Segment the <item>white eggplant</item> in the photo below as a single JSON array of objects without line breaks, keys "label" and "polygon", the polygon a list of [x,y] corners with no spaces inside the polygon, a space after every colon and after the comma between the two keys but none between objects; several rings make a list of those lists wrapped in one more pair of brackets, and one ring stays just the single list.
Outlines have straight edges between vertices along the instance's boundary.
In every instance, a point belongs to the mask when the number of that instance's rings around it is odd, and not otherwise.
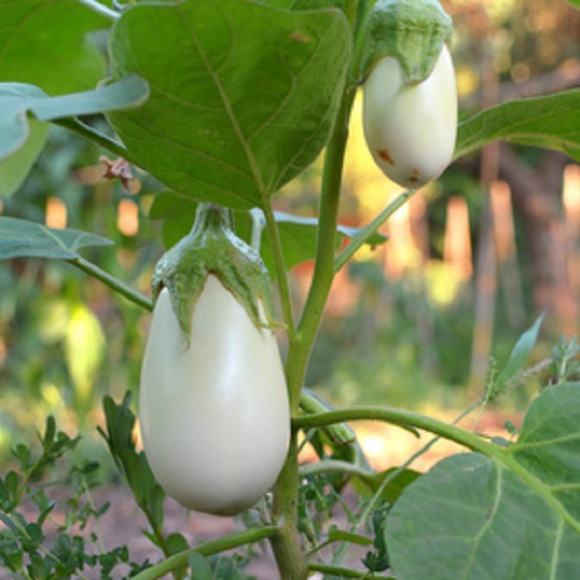
[{"label": "white eggplant", "polygon": [[192,309],[190,337],[183,330],[173,309],[168,288],[162,289],[157,297],[141,375],[139,414],[146,455],[155,476],[167,493],[190,509],[221,515],[236,514],[254,504],[275,482],[284,463],[289,439],[290,418],[286,384],[276,339],[271,329],[257,326],[240,303],[215,275],[210,274]]},{"label": "white eggplant", "polygon": [[451,161],[455,147],[457,116],[457,94],[453,64],[448,47],[444,44],[431,74],[422,82],[411,84],[405,83],[405,75],[398,58],[387,56],[380,59],[371,71],[363,89],[363,123],[366,140],[374,160],[387,177],[405,187],[414,189],[439,176]]}]

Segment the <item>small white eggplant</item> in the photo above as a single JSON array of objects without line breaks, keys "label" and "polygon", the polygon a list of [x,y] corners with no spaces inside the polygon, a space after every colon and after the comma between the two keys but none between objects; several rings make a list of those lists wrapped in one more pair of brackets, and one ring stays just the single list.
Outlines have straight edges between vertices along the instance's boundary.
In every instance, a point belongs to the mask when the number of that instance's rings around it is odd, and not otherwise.
[{"label": "small white eggplant", "polygon": [[[155,476],[167,493],[188,508],[218,515],[229,515],[241,512],[256,502],[274,484],[285,461],[289,437],[290,413],[285,379],[275,335],[270,328],[257,326],[246,310],[215,275],[209,274],[193,307],[189,337],[174,312],[168,288],[161,289],[156,301],[149,338],[142,367],[139,412],[146,455]],[[260,315],[264,311],[259,301]]]},{"label": "small white eggplant", "polygon": [[387,177],[406,188],[416,189],[440,175],[451,161],[455,146],[457,118],[457,93],[453,64],[447,46],[443,45],[440,54],[430,75],[423,82],[406,84],[404,72],[398,59],[392,56],[383,57],[373,67],[364,86],[363,95],[363,123],[366,140],[374,160]]}]

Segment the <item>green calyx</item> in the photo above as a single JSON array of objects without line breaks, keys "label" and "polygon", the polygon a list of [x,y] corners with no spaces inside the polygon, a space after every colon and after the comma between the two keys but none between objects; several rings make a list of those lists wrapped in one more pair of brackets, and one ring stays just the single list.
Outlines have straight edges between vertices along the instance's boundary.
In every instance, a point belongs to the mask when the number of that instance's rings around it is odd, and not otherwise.
[{"label": "green calyx", "polygon": [[[172,305],[181,327],[189,338],[191,330],[192,313],[196,302],[205,285],[208,275],[214,274],[245,309],[256,326],[261,327],[272,325],[272,294],[271,279],[259,254],[234,234],[231,228],[231,211],[215,204],[201,203],[198,207],[192,231],[161,257],[156,266],[152,281],[152,288],[154,300],[163,288],[167,288],[170,294]],[[259,306],[260,301],[264,308],[265,322]]]},{"label": "green calyx", "polygon": [[444,45],[450,42],[453,30],[451,18],[443,9],[437,0],[378,0],[372,9],[367,22],[366,42],[362,65],[362,75],[365,79],[370,70],[379,59],[389,55],[399,60],[405,78],[405,85],[417,84],[425,80],[431,73]]}]

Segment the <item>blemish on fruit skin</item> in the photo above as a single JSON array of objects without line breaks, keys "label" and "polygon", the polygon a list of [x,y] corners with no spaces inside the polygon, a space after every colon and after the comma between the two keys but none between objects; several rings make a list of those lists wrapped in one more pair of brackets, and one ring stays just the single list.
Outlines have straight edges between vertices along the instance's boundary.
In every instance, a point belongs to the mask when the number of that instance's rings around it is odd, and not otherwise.
[{"label": "blemish on fruit skin", "polygon": [[379,149],[381,150],[377,150],[377,155],[386,162],[393,165],[395,164],[394,160],[391,157],[386,149]]}]

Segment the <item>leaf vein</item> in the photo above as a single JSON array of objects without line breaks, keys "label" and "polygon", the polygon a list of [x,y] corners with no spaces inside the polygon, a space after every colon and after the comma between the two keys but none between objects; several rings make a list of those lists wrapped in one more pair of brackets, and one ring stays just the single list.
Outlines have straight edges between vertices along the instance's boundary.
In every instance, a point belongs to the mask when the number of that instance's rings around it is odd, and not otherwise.
[{"label": "leaf vein", "polygon": [[[186,25],[192,41],[209,76],[217,89],[234,132],[247,158],[251,171],[252,176],[260,194],[263,192],[263,187],[262,178],[252,150],[238,122],[225,87],[218,73],[213,69],[206,53],[194,29],[191,25],[189,19],[185,18]],[[235,28],[228,17],[232,36],[235,37]]]}]

